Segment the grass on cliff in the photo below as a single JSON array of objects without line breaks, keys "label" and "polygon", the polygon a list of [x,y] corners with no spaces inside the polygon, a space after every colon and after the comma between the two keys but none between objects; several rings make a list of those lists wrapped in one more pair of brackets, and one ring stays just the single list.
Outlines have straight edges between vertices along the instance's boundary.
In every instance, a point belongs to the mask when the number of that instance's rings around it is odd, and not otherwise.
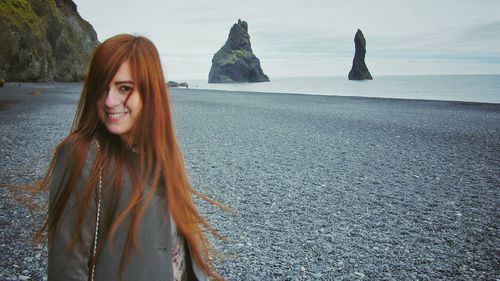
[{"label": "grass on cliff", "polygon": [[[13,25],[17,28],[19,28],[24,24],[28,24],[31,29],[32,30],[37,33],[42,31],[43,27],[45,27],[44,20],[35,13],[30,2],[27,0],[2,0],[0,3],[0,25],[4,28],[9,28],[9,26]],[[42,5],[49,5],[52,7],[56,6],[55,0],[47,0]]]},{"label": "grass on cliff", "polygon": [[[20,28],[24,22],[25,23],[28,24],[32,30],[37,30],[39,26],[43,23],[42,19],[36,15],[32,8],[30,3],[26,0],[8,0],[0,2],[0,18],[2,21],[4,26],[7,27],[8,22],[18,28]],[[4,21],[7,20],[7,22]]]}]

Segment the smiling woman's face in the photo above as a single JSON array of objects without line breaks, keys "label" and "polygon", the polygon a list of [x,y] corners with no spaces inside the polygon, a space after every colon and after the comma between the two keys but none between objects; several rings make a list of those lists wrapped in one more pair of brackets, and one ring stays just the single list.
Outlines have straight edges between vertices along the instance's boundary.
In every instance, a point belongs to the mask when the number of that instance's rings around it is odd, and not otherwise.
[{"label": "smiling woman's face", "polygon": [[120,135],[127,143],[131,143],[130,135],[129,134],[136,121],[137,120],[141,110],[142,104],[137,85],[137,81],[133,81],[128,62],[124,62],[110,82],[106,90],[103,112],[100,119],[110,133]]}]

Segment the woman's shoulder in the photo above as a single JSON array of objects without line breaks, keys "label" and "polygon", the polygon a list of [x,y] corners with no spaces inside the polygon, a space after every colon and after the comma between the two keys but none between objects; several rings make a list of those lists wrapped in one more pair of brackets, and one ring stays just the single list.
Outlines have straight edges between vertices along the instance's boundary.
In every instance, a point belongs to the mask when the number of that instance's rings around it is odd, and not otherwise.
[{"label": "woman's shoulder", "polygon": [[51,165],[49,169],[50,179],[47,183],[51,194],[49,198],[51,203],[55,199],[56,194],[62,191],[68,182],[72,178],[74,179],[88,176],[93,165],[97,149],[96,150],[95,145],[91,145],[89,141],[84,138],[78,138],[73,136],[69,136],[62,140],[56,147]]},{"label": "woman's shoulder", "polygon": [[59,146],[67,148],[72,147],[78,146],[87,145],[92,142],[95,138],[93,137],[89,137],[79,134],[75,134],[73,133],[61,140],[58,145]]},{"label": "woman's shoulder", "polygon": [[95,158],[95,156],[99,148],[99,144],[95,138],[89,138],[79,135],[75,135],[73,134],[63,139],[56,147],[54,153],[54,157],[59,160],[63,162],[71,162],[77,160],[76,158],[84,157],[88,160]]}]

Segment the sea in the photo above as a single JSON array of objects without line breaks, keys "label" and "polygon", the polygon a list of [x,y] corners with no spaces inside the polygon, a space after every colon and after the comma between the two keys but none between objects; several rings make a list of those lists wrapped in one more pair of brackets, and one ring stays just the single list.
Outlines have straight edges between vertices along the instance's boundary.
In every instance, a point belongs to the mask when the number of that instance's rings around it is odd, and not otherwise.
[{"label": "sea", "polygon": [[272,78],[270,82],[250,83],[209,84],[207,80],[196,80],[178,81],[188,83],[190,88],[199,89],[210,89],[234,91],[286,93],[313,95],[329,95],[375,97],[407,99],[432,100],[458,101],[473,102],[500,103],[500,74],[490,74],[486,75],[436,75],[392,76],[375,76],[373,80],[352,81],[344,77],[335,76],[329,77],[294,77]]}]

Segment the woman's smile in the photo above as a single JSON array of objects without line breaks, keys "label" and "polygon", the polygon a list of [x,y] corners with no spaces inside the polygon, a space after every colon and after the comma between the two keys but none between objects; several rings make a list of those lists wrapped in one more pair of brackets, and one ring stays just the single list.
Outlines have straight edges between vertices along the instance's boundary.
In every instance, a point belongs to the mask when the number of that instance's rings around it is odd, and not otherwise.
[{"label": "woman's smile", "polygon": [[108,112],[108,117],[110,121],[115,122],[119,121],[123,119],[123,117],[127,117],[125,115],[129,113],[130,112],[120,112],[112,113]]}]

